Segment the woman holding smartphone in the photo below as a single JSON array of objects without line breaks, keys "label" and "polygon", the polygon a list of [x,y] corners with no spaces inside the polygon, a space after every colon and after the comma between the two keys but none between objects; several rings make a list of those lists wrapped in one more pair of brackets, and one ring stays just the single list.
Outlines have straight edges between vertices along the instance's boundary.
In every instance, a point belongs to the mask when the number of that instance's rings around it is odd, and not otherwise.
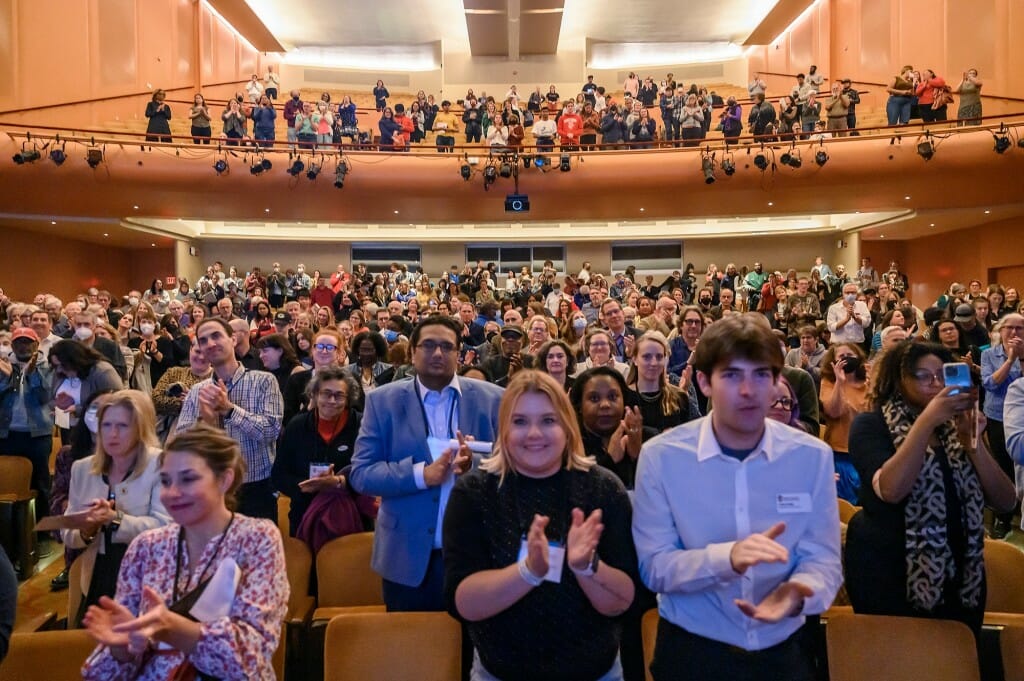
[{"label": "woman holding smartphone", "polygon": [[871,411],[856,416],[850,431],[850,456],[861,478],[860,500],[864,507],[849,522],[845,555],[846,584],[855,613],[928,617],[959,620],[979,633],[985,608],[984,508],[987,503],[998,512],[1010,511],[1017,501],[1014,486],[977,435],[985,420],[976,410],[977,388],[964,390],[944,384],[945,365],[955,360],[947,348],[931,343],[904,342],[883,355],[870,396]]}]

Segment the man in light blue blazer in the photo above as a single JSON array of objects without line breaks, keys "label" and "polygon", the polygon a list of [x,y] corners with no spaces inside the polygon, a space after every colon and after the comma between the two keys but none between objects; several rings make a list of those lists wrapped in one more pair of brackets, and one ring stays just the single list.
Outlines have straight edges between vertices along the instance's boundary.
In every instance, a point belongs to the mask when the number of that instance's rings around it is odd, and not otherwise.
[{"label": "man in light blue blazer", "polygon": [[389,611],[443,611],[443,562],[441,556],[441,532],[444,509],[456,475],[468,470],[472,462],[468,456],[460,456],[453,447],[434,458],[428,446],[428,436],[448,441],[460,434],[491,443],[496,439],[498,407],[503,390],[488,383],[456,376],[463,324],[459,320],[437,315],[428,317],[415,328],[410,338],[416,377],[385,385],[367,394],[364,414],[352,462],[350,483],[360,493],[381,497],[371,565],[384,579],[383,598]]}]

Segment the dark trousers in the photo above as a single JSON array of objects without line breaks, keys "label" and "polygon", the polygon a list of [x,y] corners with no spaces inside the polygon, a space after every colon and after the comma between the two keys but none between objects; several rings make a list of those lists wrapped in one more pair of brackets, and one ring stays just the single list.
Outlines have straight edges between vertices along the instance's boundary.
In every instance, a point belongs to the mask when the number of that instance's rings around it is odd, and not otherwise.
[{"label": "dark trousers", "polygon": [[436,135],[436,145],[439,153],[449,152],[449,153],[454,151],[455,137],[451,135]]},{"label": "dark trousers", "polygon": [[[1004,422],[988,418],[985,432],[988,437],[989,447],[993,457],[1012,483],[1015,479],[1013,462],[1007,450],[1005,437]],[[1010,523],[1015,512],[1011,510],[1009,513],[996,514],[997,519]]]},{"label": "dark trousers", "polygon": [[191,126],[191,136],[192,134],[194,144],[205,144],[209,145],[211,141],[212,129],[209,127],[201,127]]},{"label": "dark trousers", "polygon": [[385,579],[383,581],[383,598],[387,611],[446,611],[446,607],[443,594],[444,574],[444,567],[441,549],[435,549],[431,553],[426,574],[423,581],[417,586],[409,586]]},{"label": "dark trousers", "polygon": [[52,434],[34,437],[28,432],[9,431],[7,437],[0,440],[0,455],[15,456],[20,456],[28,459],[32,465],[31,488],[37,492],[35,508],[37,520],[49,514],[49,498],[51,486],[51,479],[49,471],[49,458],[52,448]]},{"label": "dark trousers", "polygon": [[265,518],[270,520],[276,525],[278,521],[278,506],[274,488],[271,479],[268,478],[264,480],[245,483],[240,486],[238,493],[238,513],[256,518]]},{"label": "dark trousers", "polygon": [[758,651],[751,651],[693,634],[661,618],[658,627],[654,655],[650,668],[654,681],[718,681],[726,679],[730,681],[812,681],[811,664],[799,643],[799,632],[778,645]]}]

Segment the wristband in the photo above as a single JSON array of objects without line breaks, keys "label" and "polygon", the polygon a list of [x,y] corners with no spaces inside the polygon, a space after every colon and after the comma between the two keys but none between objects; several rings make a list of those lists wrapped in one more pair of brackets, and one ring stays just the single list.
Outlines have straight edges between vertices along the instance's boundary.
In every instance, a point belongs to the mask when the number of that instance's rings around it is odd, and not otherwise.
[{"label": "wristband", "polygon": [[544,581],[544,577],[538,577],[531,572],[528,567],[525,558],[524,558],[518,562],[518,567],[519,573],[523,580],[531,586],[534,587],[538,586]]}]

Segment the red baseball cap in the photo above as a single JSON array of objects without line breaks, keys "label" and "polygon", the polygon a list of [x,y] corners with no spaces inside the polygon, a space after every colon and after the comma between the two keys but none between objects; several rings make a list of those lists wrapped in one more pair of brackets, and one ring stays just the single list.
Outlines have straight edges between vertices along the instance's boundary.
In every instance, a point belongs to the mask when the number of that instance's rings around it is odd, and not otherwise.
[{"label": "red baseball cap", "polygon": [[35,342],[39,342],[40,339],[34,330],[28,327],[19,327],[12,332],[12,342],[22,338],[28,338]]}]

